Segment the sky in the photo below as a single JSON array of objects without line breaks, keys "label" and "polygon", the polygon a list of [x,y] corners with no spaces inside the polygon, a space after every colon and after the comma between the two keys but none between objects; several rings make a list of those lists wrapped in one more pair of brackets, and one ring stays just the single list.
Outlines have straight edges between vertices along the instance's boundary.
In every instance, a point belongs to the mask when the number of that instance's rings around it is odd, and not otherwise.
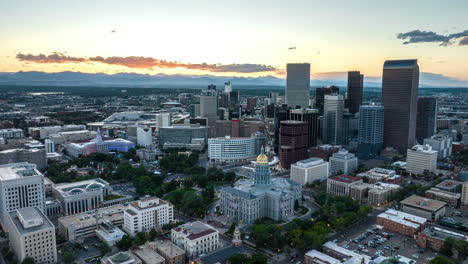
[{"label": "sky", "polygon": [[283,76],[286,62],[310,62],[312,74],[358,70],[367,76],[381,76],[384,61],[390,59],[418,59],[421,72],[433,73],[468,81],[468,0],[400,0],[386,1],[364,0],[290,0],[286,1],[242,0],[231,1],[179,0],[122,1],[118,0],[80,1],[68,0],[56,1],[22,0],[18,1],[0,1],[0,72],[33,71],[58,72],[62,71],[101,72],[109,73],[128,72],[155,74],[207,74],[229,76]]}]

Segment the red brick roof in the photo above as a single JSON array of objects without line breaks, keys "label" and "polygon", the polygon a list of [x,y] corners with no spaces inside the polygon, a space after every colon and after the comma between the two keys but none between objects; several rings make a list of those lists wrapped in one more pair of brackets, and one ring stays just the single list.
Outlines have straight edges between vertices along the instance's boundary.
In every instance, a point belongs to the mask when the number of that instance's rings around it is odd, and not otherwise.
[{"label": "red brick roof", "polygon": [[212,233],[216,232],[216,231],[212,229],[208,229],[198,233],[194,233],[190,234],[187,238],[191,240],[193,240],[204,236]]},{"label": "red brick roof", "polygon": [[361,179],[358,177],[346,175],[342,174],[344,175],[334,176],[336,177],[331,177],[331,179],[337,181],[347,183],[351,183],[357,181],[358,181]]}]

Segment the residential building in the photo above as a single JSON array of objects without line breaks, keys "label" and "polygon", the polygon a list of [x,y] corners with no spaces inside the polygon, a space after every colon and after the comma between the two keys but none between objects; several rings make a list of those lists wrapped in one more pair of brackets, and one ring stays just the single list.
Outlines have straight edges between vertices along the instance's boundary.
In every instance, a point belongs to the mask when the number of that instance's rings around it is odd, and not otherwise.
[{"label": "residential building", "polygon": [[444,202],[451,206],[456,207],[458,206],[460,201],[461,195],[462,194],[458,193],[447,192],[438,188],[433,187],[425,192],[425,197],[436,200]]},{"label": "residential building", "polygon": [[253,160],[260,153],[256,153],[256,137],[248,137],[242,138],[226,136],[227,137],[216,138],[212,138],[208,139],[208,157],[211,162],[221,163],[228,162],[244,162],[248,160]]},{"label": "residential building", "polygon": [[10,164],[0,165],[0,193],[1,197],[0,202],[0,218],[3,231],[8,231],[8,213],[26,207],[37,207],[41,212],[45,212],[45,191],[44,176],[36,169],[36,165],[28,163],[16,163]]},{"label": "residential building", "polygon": [[255,176],[251,179],[242,179],[236,182],[234,187],[226,187],[220,190],[219,199],[220,197],[220,207],[225,216],[234,221],[241,221],[245,223],[252,223],[259,218],[268,217],[277,221],[284,220],[293,215],[295,200],[301,205],[302,197],[301,185],[288,179],[278,177],[270,178],[268,158],[262,153],[257,157],[255,169]]},{"label": "residential building", "polygon": [[77,214],[101,207],[103,206],[104,200],[105,197],[111,194],[112,190],[108,182],[99,178],[87,180],[76,182],[57,184],[52,187],[54,197],[60,202],[62,209],[63,215],[70,215]]},{"label": "residential building", "polygon": [[402,153],[415,144],[416,123],[417,111],[417,106],[419,79],[419,67],[416,60],[389,60],[384,63],[382,83],[382,104],[384,107],[384,147],[392,147]]},{"label": "residential building", "polygon": [[344,99],[342,95],[336,94],[330,95],[325,95],[324,106],[323,123],[323,127],[322,138],[324,143],[337,145],[342,144],[343,140],[343,121],[344,103]]},{"label": "residential building", "polygon": [[384,107],[374,104],[369,105],[361,105],[359,114],[358,141],[358,157],[365,159],[369,159],[375,157],[379,155],[383,145],[384,111]]},{"label": "residential building", "polygon": [[330,194],[339,195],[350,196],[350,188],[352,185],[362,183],[362,180],[356,177],[342,174],[344,175],[342,175],[334,176],[327,179],[327,193],[332,193]]},{"label": "residential building", "polygon": [[416,242],[419,248],[428,248],[437,252],[440,252],[443,246],[446,239],[451,238],[455,240],[459,240],[468,241],[468,236],[465,234],[459,233],[449,230],[441,228],[434,226],[429,226],[424,229],[424,231],[419,233],[416,239]]},{"label": "residential building", "polygon": [[324,111],[324,107],[325,95],[338,94],[339,94],[339,87],[335,86],[330,86],[326,87],[316,88],[315,93],[315,101],[316,107],[319,111],[319,115],[323,115]]},{"label": "residential building", "polygon": [[401,187],[399,185],[386,183],[377,183],[372,185],[368,192],[368,204],[375,205],[382,205],[388,203],[391,199],[392,195],[396,193]]},{"label": "residential building", "polygon": [[341,148],[341,146],[336,146],[324,144],[323,145],[319,145],[315,147],[310,148],[309,153],[310,157],[314,157],[323,159],[325,161],[329,161],[329,157],[331,157],[334,153],[338,152]]},{"label": "residential building", "polygon": [[22,148],[20,149],[11,149],[0,151],[0,164],[4,164],[24,162],[30,163],[36,165],[37,169],[43,169],[47,167],[47,155],[45,149],[39,149],[35,148],[27,149]]},{"label": "residential building", "polygon": [[358,167],[358,160],[357,158],[354,154],[350,153],[346,150],[343,149],[335,153],[329,158],[330,168],[330,175],[334,175],[338,173],[342,174],[346,174],[353,173]]},{"label": "residential building", "polygon": [[353,200],[362,201],[366,200],[367,201],[369,189],[373,188],[373,186],[375,185],[362,182],[358,182],[360,183],[355,183],[350,185],[349,188],[349,194]]},{"label": "residential building", "polygon": [[429,145],[433,148],[432,149],[438,152],[437,156],[438,160],[441,160],[450,156],[451,156],[452,152],[452,139],[448,137],[441,135],[435,135],[424,139],[424,145]]},{"label": "residential building", "polygon": [[107,257],[101,259],[101,264],[143,264],[142,260],[139,258],[129,250],[130,251],[123,252],[119,252],[111,256]]},{"label": "residential building", "polygon": [[123,232],[109,220],[106,220],[100,224],[98,229],[96,231],[96,236],[102,241],[106,243],[110,246],[116,245],[115,244],[119,241],[120,241],[125,234],[124,232]]},{"label": "residential building", "polygon": [[424,140],[434,135],[436,131],[437,106],[437,99],[434,97],[419,97],[417,103],[417,113],[416,134],[416,138],[419,143],[423,143]]},{"label": "residential building", "polygon": [[186,256],[185,251],[180,248],[170,241],[168,240],[158,240],[151,242],[147,242],[146,245],[154,250],[164,258],[166,262],[166,264],[185,264],[186,262]]},{"label": "residential building", "polygon": [[445,216],[446,212],[446,208],[447,204],[444,202],[439,201],[415,195],[413,195],[400,202],[403,213],[404,212],[425,218],[430,221],[438,221],[440,218]]},{"label": "residential building", "polygon": [[319,114],[317,109],[292,109],[290,110],[289,111],[289,120],[301,121],[307,123],[308,131],[308,143],[307,147],[309,148],[317,146],[319,131],[319,122],[318,120]]},{"label": "residential building", "polygon": [[404,235],[411,236],[411,237],[424,230],[427,220],[424,218],[391,209],[389,209],[382,213],[377,216],[377,224],[381,226],[386,230],[399,233]]},{"label": "residential building", "polygon": [[464,182],[462,186],[461,199],[461,203],[462,207],[468,207],[468,182]]},{"label": "residential building", "polygon": [[291,164],[290,177],[291,180],[302,185],[313,183],[315,181],[323,181],[327,179],[329,175],[329,166],[328,162],[324,161],[323,159],[317,158],[310,158],[305,160],[299,161],[292,165]]},{"label": "residential building", "polygon": [[407,163],[406,168],[407,172],[421,175],[425,173],[425,171],[430,172],[435,172],[437,164],[437,157],[438,153],[436,150],[432,150],[432,147],[429,145],[416,145],[407,150]]},{"label": "residential building", "polygon": [[175,228],[171,229],[171,241],[179,247],[185,250],[187,257],[193,257],[208,253],[213,251],[217,249],[219,245],[219,233],[216,229],[209,225],[199,221],[194,221],[196,222],[187,223]]},{"label": "residential building", "polygon": [[286,67],[286,104],[293,108],[308,108],[309,104],[310,88],[310,63],[288,63]]},{"label": "residential building", "polygon": [[172,204],[156,197],[147,197],[130,203],[127,210],[124,213],[124,225],[123,230],[132,236],[139,232],[148,232],[152,229],[161,230],[163,226],[174,221],[174,208]]},{"label": "residential building", "polygon": [[348,73],[347,92],[347,106],[346,106],[349,110],[349,112],[354,114],[355,113],[359,112],[360,107],[362,103],[363,92],[363,88],[364,76],[358,71],[349,71]]},{"label": "residential building", "polygon": [[289,169],[292,164],[298,161],[308,158],[307,150],[308,134],[308,130],[307,123],[299,121],[286,120],[281,122],[279,136],[279,158],[281,166],[286,169]]},{"label": "residential building", "polygon": [[57,257],[55,228],[51,221],[50,221],[38,207],[26,207],[17,209],[8,213],[9,222],[9,231],[10,247],[17,257],[19,262],[21,262],[27,257],[33,258],[35,263],[57,263]]}]

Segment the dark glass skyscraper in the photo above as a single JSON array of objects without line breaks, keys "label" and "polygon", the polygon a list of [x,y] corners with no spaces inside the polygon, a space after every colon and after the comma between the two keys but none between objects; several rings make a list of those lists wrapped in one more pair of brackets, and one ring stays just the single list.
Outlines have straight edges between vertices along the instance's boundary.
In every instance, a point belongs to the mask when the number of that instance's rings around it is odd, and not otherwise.
[{"label": "dark glass skyscraper", "polygon": [[358,151],[357,156],[362,159],[369,159],[379,155],[383,145],[384,112],[384,107],[376,105],[361,105],[359,113],[358,143]]},{"label": "dark glass skyscraper", "polygon": [[319,115],[317,109],[292,109],[290,110],[289,111],[289,120],[292,120],[306,122],[308,127],[308,148],[313,147],[317,145],[317,143],[319,132],[319,123],[318,119]]},{"label": "dark glass skyscraper", "polygon": [[417,112],[416,137],[418,143],[422,144],[425,138],[428,138],[435,134],[436,128],[437,103],[436,98],[432,97],[418,97]]},{"label": "dark glass skyscraper", "polygon": [[364,76],[358,71],[350,71],[348,73],[347,96],[346,106],[349,110],[350,113],[357,113],[359,110],[360,105],[362,104],[363,90],[363,84]]},{"label": "dark glass skyscraper", "polygon": [[303,160],[308,158],[307,148],[308,140],[308,130],[307,123],[299,121],[285,120],[286,121],[281,121],[279,137],[279,158],[282,168],[289,169],[292,164],[298,161]]},{"label": "dark glass skyscraper", "polygon": [[330,87],[326,87],[316,88],[315,93],[316,107],[319,111],[319,115],[323,115],[324,107],[324,99],[325,95],[335,94],[339,94],[339,87],[335,86],[328,86]]},{"label": "dark glass skyscraper", "polygon": [[384,147],[393,147],[401,153],[406,153],[406,150],[415,144],[416,119],[417,111],[417,105],[419,78],[419,67],[416,60],[391,60],[384,63],[382,86],[382,104],[384,107]]}]

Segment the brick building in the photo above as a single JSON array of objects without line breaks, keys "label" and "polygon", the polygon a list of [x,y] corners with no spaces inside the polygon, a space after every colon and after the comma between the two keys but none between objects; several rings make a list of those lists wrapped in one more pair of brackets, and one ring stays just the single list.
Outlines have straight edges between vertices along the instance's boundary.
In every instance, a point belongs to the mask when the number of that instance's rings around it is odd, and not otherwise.
[{"label": "brick building", "polygon": [[427,220],[424,218],[416,216],[402,212],[390,209],[382,213],[377,216],[377,224],[383,226],[387,230],[395,232],[409,236],[413,236],[422,231],[425,227]]}]

